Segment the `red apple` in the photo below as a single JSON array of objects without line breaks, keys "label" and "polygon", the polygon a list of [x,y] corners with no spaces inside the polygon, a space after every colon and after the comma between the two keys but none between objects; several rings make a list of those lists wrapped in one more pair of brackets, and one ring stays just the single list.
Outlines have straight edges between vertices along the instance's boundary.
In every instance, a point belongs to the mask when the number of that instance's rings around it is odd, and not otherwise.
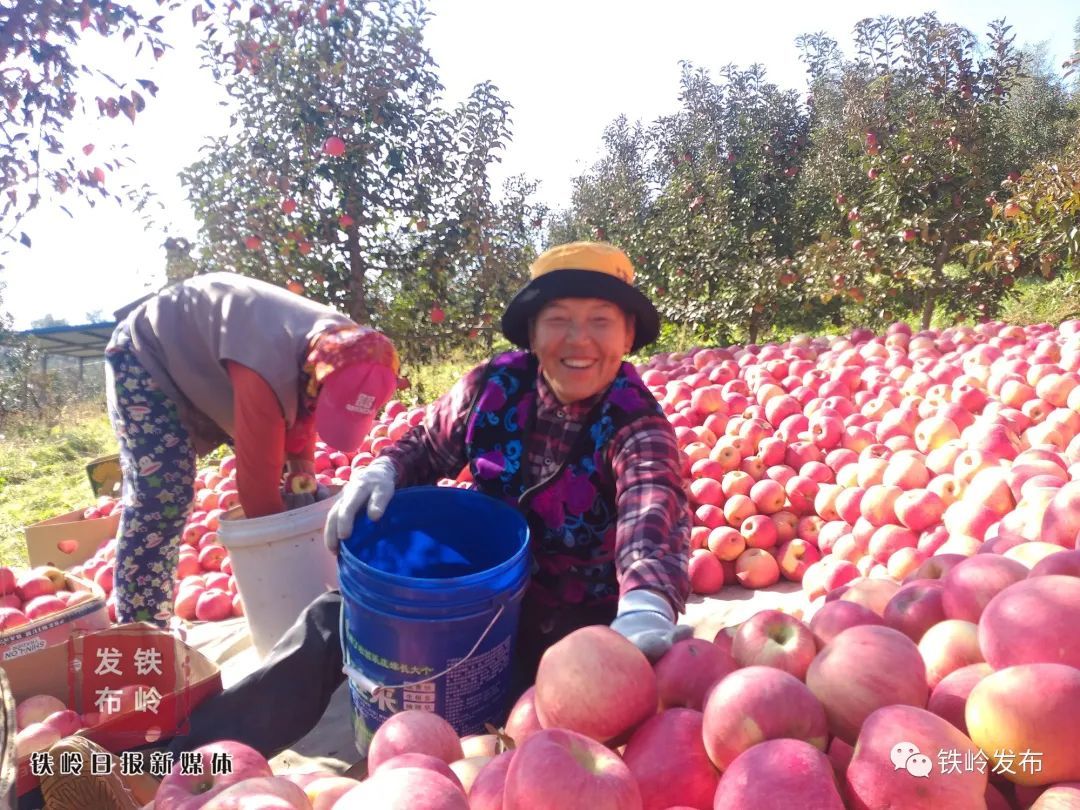
[{"label": "red apple", "polygon": [[745,539],[747,547],[769,549],[776,547],[778,537],[778,530],[769,515],[759,514],[746,518],[740,526],[740,532]]},{"label": "red apple", "polygon": [[24,602],[28,602],[37,597],[54,595],[58,588],[49,577],[45,576],[38,568],[21,573],[17,578],[16,593]]},{"label": "red apple", "polygon": [[722,771],[727,769],[737,756],[749,748],[769,739],[788,737],[802,740],[824,751],[828,738],[827,721],[823,707],[802,682],[788,673],[772,667],[750,666],[735,671],[724,678],[710,692],[705,706],[703,732],[705,747],[713,764]]},{"label": "red apple", "polygon": [[60,699],[48,694],[39,694],[24,699],[16,705],[15,716],[17,729],[23,729],[33,724],[43,722],[49,717],[67,710],[66,704]]},{"label": "red apple", "polygon": [[942,605],[948,618],[977,622],[986,606],[992,598],[1009,586],[1025,578],[1029,570],[1018,562],[993,554],[973,556],[956,565],[942,579],[943,588]]},{"label": "red apple", "polygon": [[[1075,722],[1080,713],[1080,670],[1072,666],[1048,663],[1033,663],[1005,667],[988,675],[977,683],[968,697],[965,717],[971,740],[1000,768],[1003,761],[1011,772],[1002,772],[1008,780],[1018,785],[1045,785],[1057,782],[1080,780],[1080,758],[1075,754],[1080,748],[1080,723]],[[1020,752],[1032,751],[1039,755],[1022,765]],[[1002,758],[1011,752],[1014,756],[1011,762]]]},{"label": "red apple", "polygon": [[741,624],[735,634],[732,651],[734,660],[742,667],[757,665],[776,667],[802,680],[817,651],[815,639],[809,627],[795,617],[777,610],[761,610]]},{"label": "red apple", "polygon": [[530,686],[517,700],[510,712],[504,730],[515,742],[519,748],[530,735],[542,729],[535,707],[535,686]]},{"label": "red apple", "polygon": [[892,704],[902,704],[921,707],[925,706],[929,693],[924,662],[915,643],[898,631],[883,626],[859,625],[843,631],[821,650],[808,669],[805,683],[826,709],[830,731],[853,745],[856,741],[863,721],[878,708]]},{"label": "red apple", "polygon": [[1076,577],[1080,577],[1080,549],[1060,552],[1048,556],[1036,563],[1027,574],[1028,578],[1050,575],[1060,575]]},{"label": "red apple", "polygon": [[14,744],[15,758],[21,760],[36,752],[46,751],[62,738],[56,728],[43,723],[32,723],[12,735]]},{"label": "red apple", "polygon": [[285,777],[254,777],[232,785],[215,795],[204,804],[198,805],[201,810],[245,810],[252,807],[257,807],[261,810],[307,810],[313,806],[304,790]]},{"label": "red apple", "polygon": [[[739,666],[731,654],[716,644],[700,639],[691,638],[677,641],[667,653],[658,660],[654,667],[661,710],[671,708],[682,707],[702,711],[707,691],[716,683]],[[507,733],[512,735],[508,721]]]},{"label": "red apple", "polygon": [[[961,810],[984,810],[988,767],[982,773],[976,768],[964,768],[965,758],[979,755],[976,746],[956,728],[938,716],[919,707],[907,705],[890,705],[878,709],[867,717],[859,735],[854,755],[847,769],[846,782],[849,807],[861,810],[889,807],[934,807]],[[939,767],[939,752],[947,752],[959,758],[959,768],[948,773]]]},{"label": "red apple", "polygon": [[979,648],[977,625],[972,622],[954,619],[948,619],[929,627],[917,644],[926,666],[927,683],[932,691],[945,676],[958,669],[973,664],[982,662],[982,656]]},{"label": "red apple", "polygon": [[949,673],[933,689],[926,708],[949,722],[966,735],[968,731],[965,716],[967,699],[977,683],[994,671],[988,664],[982,662],[964,666]]},{"label": "red apple", "polygon": [[373,773],[386,761],[401,754],[410,753],[428,754],[448,764],[462,758],[463,754],[459,737],[451,725],[443,718],[433,713],[417,710],[406,710],[393,715],[376,730],[369,746],[367,760],[369,773]]},{"label": "red apple", "polygon": [[1033,810],[1070,810],[1070,808],[1080,807],[1080,780],[1055,784],[1043,790],[1031,804],[1021,805]]},{"label": "red apple", "polygon": [[623,754],[623,760],[636,780],[640,790],[643,810],[664,810],[675,805],[705,808],[711,807],[719,779],[719,774],[707,754],[703,741],[703,716],[701,712],[689,709],[673,708],[664,711],[646,721],[631,737]]},{"label": "red apple", "polygon": [[200,585],[192,585],[188,586],[181,586],[178,590],[176,598],[174,602],[174,611],[179,618],[191,621],[197,618],[197,606],[206,589]]},{"label": "red apple", "polygon": [[468,795],[470,810],[503,810],[503,798],[507,773],[516,749],[505,752],[494,757],[476,776]]},{"label": "red apple", "polygon": [[821,559],[821,552],[805,540],[796,538],[785,543],[778,550],[776,556],[781,573],[786,579],[797,582],[801,581],[807,569],[814,563]]},{"label": "red apple", "polygon": [[17,585],[16,575],[12,569],[6,566],[0,566],[0,596],[5,596],[15,594]]},{"label": "red apple", "polygon": [[397,768],[419,768],[433,771],[444,776],[464,792],[464,787],[448,763],[438,757],[420,753],[403,753],[382,761],[377,768],[371,771],[372,775]]},{"label": "red apple", "polygon": [[67,605],[63,600],[54,595],[43,595],[32,598],[26,602],[23,608],[23,612],[28,620],[32,622],[43,618],[51,614],[64,610]]},{"label": "red apple", "polygon": [[757,548],[748,548],[735,560],[736,577],[740,584],[747,588],[762,588],[771,586],[779,580],[780,574],[779,564],[776,559],[768,550]]},{"label": "red apple", "polygon": [[861,579],[853,582],[841,598],[845,601],[852,601],[864,605],[879,615],[883,616],[885,607],[891,599],[900,589],[899,583],[883,579]]},{"label": "red apple", "polygon": [[930,557],[914,572],[905,578],[905,582],[927,579],[941,579],[954,567],[968,558],[962,555],[945,553],[946,554],[936,554]]},{"label": "red apple", "polygon": [[823,605],[814,615],[809,624],[809,628],[814,635],[819,650],[844,630],[857,625],[880,625],[884,623],[882,618],[865,606],[852,602],[837,600]]},{"label": "red apple", "polygon": [[658,700],[656,677],[648,660],[634,644],[605,625],[593,625],[573,632],[547,649],[541,658],[536,677],[536,712],[544,729],[558,728],[573,731],[601,742],[613,740],[631,731],[656,711]]},{"label": "red apple", "polygon": [[445,776],[425,768],[396,768],[373,775],[345,794],[333,806],[334,810],[410,810],[470,810],[469,801],[459,787]]},{"label": "red apple", "polygon": [[772,739],[748,749],[735,759],[720,780],[713,805],[717,810],[762,810],[766,808],[813,808],[817,810],[843,810],[844,805],[837,790],[832,767],[827,757],[818,748],[796,739]]},{"label": "red apple", "polygon": [[[218,741],[193,749],[201,766],[197,774],[181,768],[181,763],[177,762],[163,779],[156,792],[154,806],[155,810],[192,810],[205,804],[234,785],[246,780],[274,776],[266,758],[249,746],[235,741]],[[227,773],[220,773],[212,765],[215,755],[231,763]]]},{"label": "red apple", "polygon": [[1075,631],[1080,625],[1080,580],[1068,576],[1048,575],[1020,581],[1002,590],[986,605],[978,624],[978,638],[981,651],[986,661],[996,669],[1031,663],[1061,663],[1080,668],[1080,638]]},{"label": "red apple", "polygon": [[902,586],[888,602],[883,613],[883,618],[886,625],[903,633],[917,644],[929,628],[946,619],[943,603],[943,586],[940,580],[915,580]]},{"label": "red apple", "polygon": [[937,524],[941,519],[947,506],[940,496],[927,489],[910,489],[899,496],[894,505],[895,513],[900,523],[913,531],[920,532]]},{"label": "red apple", "polygon": [[506,775],[502,810],[643,810],[641,791],[631,771],[618,755],[594,739],[564,728],[548,728],[529,738],[515,753]]},{"label": "red apple", "polygon": [[691,552],[688,567],[691,590],[697,594],[713,594],[719,591],[725,584],[724,573],[720,560],[709,549],[698,549]]},{"label": "red apple", "polygon": [[324,154],[334,157],[339,157],[344,154],[346,147],[345,142],[339,137],[335,136],[331,136],[325,139],[323,146],[323,150]]},{"label": "red apple", "polygon": [[727,526],[721,526],[711,530],[708,535],[707,548],[721,561],[735,561],[746,548],[746,539],[739,531]]},{"label": "red apple", "polygon": [[232,617],[232,595],[223,589],[209,588],[199,595],[196,600],[195,611],[196,618],[201,621],[220,621]]}]

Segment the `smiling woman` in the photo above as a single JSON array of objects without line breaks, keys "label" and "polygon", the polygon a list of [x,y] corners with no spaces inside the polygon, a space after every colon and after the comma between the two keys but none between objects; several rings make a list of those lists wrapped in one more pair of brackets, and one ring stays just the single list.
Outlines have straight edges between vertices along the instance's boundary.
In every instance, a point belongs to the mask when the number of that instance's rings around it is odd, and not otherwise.
[{"label": "smiling woman", "polygon": [[530,325],[530,346],[540,361],[540,369],[559,401],[565,404],[589,398],[607,387],[614,378],[625,355],[634,343],[635,327],[634,317],[609,301],[591,298],[567,298],[556,300],[546,305]]}]

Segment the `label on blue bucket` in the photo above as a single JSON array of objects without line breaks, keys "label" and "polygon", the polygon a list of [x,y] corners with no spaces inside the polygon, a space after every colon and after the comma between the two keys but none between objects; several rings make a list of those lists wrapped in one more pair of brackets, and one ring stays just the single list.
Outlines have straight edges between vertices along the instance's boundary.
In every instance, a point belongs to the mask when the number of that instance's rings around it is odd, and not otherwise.
[{"label": "label on blue bucket", "polygon": [[[502,602],[502,613],[492,625],[497,608],[484,614],[448,621],[404,620],[399,617],[389,624],[360,604],[345,604],[345,640],[350,664],[372,682],[387,687],[370,692],[350,680],[350,695],[354,711],[354,730],[358,750],[364,755],[376,730],[390,715],[407,710],[429,711],[444,717],[461,736],[485,732],[485,724],[501,725],[508,707],[514,637],[518,620],[520,593]],[[483,634],[485,639],[471,656],[463,658]],[[352,628],[361,628],[359,635]]]}]

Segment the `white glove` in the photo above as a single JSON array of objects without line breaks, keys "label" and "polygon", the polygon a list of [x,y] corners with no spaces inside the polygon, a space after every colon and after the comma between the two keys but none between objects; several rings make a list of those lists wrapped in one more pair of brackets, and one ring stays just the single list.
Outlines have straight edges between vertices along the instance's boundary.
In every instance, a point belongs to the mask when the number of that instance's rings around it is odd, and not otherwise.
[{"label": "white glove", "polygon": [[650,661],[655,662],[667,652],[675,642],[690,637],[694,629],[688,626],[675,624],[676,615],[667,598],[657,592],[645,589],[635,589],[619,599],[617,616],[610,627],[631,641]]},{"label": "white glove", "polygon": [[366,506],[368,516],[372,521],[381,518],[395,491],[396,468],[388,459],[377,459],[346,482],[338,500],[330,510],[324,530],[324,540],[328,549],[336,555],[341,541],[351,536],[356,517],[360,510]]}]

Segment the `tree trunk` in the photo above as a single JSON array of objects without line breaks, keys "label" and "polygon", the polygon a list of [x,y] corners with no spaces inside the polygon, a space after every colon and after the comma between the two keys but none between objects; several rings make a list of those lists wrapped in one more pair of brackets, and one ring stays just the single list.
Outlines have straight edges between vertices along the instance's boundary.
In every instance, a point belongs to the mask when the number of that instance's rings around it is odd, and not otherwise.
[{"label": "tree trunk", "polygon": [[933,291],[927,291],[923,304],[921,316],[921,329],[925,331],[930,328],[935,307],[935,296]]},{"label": "tree trunk", "polygon": [[[951,229],[946,235],[932,265],[932,278],[934,283],[941,278],[944,266],[948,260],[954,240],[954,233]],[[936,302],[936,291],[932,288],[926,291],[921,317],[921,329],[926,330],[930,329]]]},{"label": "tree trunk", "polygon": [[748,342],[754,345],[757,341],[759,332],[759,320],[757,314],[752,314],[748,324]]},{"label": "tree trunk", "polygon": [[349,267],[350,271],[348,284],[349,296],[349,316],[358,324],[369,325],[370,319],[366,298],[366,269],[361,253],[357,224],[354,223],[347,228],[347,240],[346,244],[349,260]]}]

